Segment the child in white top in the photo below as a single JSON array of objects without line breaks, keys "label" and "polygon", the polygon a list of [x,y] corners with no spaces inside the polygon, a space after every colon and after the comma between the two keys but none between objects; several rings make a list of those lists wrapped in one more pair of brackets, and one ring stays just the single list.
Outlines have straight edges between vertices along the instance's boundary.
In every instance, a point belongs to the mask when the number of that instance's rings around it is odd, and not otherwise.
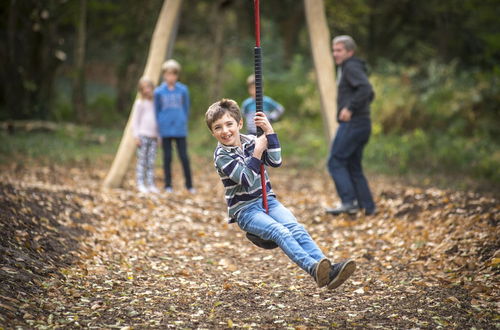
[{"label": "child in white top", "polygon": [[157,193],[160,191],[156,188],[154,181],[154,167],[156,156],[157,146],[159,139],[158,129],[153,101],[153,97],[154,85],[151,80],[145,78],[141,78],[138,84],[138,89],[140,96],[135,102],[133,108],[133,114],[132,123],[133,133],[137,146],[137,165],[136,170],[137,188],[142,193],[150,192]]}]

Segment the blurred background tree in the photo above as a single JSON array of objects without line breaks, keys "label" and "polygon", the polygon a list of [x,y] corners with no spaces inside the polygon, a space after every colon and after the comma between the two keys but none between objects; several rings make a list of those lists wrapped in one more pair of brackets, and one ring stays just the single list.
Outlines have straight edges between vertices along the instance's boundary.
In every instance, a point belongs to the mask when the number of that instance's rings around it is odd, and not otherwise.
[{"label": "blurred background tree", "polygon": [[[500,91],[500,7],[497,0],[428,0],[324,0],[331,35],[352,34],[359,46],[359,55],[369,62],[370,74],[377,96],[373,106],[374,134],[366,154],[366,162],[378,170],[397,168],[402,174],[412,168],[455,170],[499,181]],[[136,83],[144,67],[151,35],[163,1],[101,0],[70,1],[66,0],[7,0],[0,3],[0,78],[2,82],[0,94],[0,120],[39,119],[79,123],[78,106],[71,102],[74,86],[85,91],[82,102],[86,123],[94,126],[124,128],[136,91]],[[203,112],[215,99],[224,96],[241,101],[247,97],[245,79],[253,70],[253,1],[229,0],[185,0],[178,25],[175,47],[168,52],[184,66],[180,79],[190,87],[192,98],[192,131],[201,150],[211,143],[210,137],[204,137]],[[288,112],[277,125],[284,138],[289,138],[294,154],[304,163],[313,146],[324,156],[327,149],[322,139],[321,118],[302,0],[282,0],[261,2],[262,43],[264,58],[264,91],[284,105]],[[79,15],[83,1],[87,7],[84,64],[78,62]],[[80,86],[72,84],[80,66],[84,69],[84,82]]]}]

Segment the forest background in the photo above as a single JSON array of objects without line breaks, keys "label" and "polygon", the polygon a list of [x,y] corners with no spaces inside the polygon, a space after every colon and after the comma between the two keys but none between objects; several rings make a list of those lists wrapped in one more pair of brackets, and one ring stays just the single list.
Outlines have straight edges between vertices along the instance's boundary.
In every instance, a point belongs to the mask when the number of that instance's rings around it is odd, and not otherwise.
[{"label": "forest background", "polygon": [[[371,141],[366,149],[364,163],[369,171],[414,177],[421,182],[453,182],[466,189],[472,181],[476,187],[496,187],[500,181],[500,37],[500,4],[494,0],[419,1],[415,0],[325,0],[325,7],[331,35],[350,34],[359,44],[358,55],[367,60],[376,97],[372,107],[374,127]],[[136,84],[143,71],[154,26],[163,1],[100,0],[3,1],[0,5],[0,81],[0,121],[5,129],[1,131],[0,163],[27,156],[42,161],[92,161],[105,154],[112,155],[116,150],[136,95]],[[203,122],[204,111],[213,101],[221,97],[229,97],[241,102],[247,97],[245,78],[253,72],[253,2],[237,0],[184,0],[175,31],[175,43],[168,49],[168,56],[176,59],[184,66],[180,80],[189,86],[192,100],[189,142],[191,153],[210,159],[214,143]],[[325,138],[303,3],[297,0],[282,0],[261,2],[262,45],[264,57],[264,92],[284,105],[286,113],[275,127],[284,143],[284,156],[298,166],[317,167],[323,169],[329,145]],[[56,123],[55,130],[48,132],[19,130],[16,125],[26,120],[39,120]]]}]

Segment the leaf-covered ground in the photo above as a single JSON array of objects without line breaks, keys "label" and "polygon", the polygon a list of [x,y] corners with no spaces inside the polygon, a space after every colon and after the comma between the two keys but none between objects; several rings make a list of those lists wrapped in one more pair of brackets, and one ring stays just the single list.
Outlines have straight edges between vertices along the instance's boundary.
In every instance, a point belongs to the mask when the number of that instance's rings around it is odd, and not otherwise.
[{"label": "leaf-covered ground", "polygon": [[286,166],[271,173],[274,189],[283,203],[289,207],[306,227],[322,249],[334,261],[353,257],[359,266],[352,278],[334,292],[317,288],[311,278],[296,266],[279,250],[262,250],[249,243],[236,225],[227,225],[222,188],[210,162],[199,161],[194,172],[198,192],[192,196],[181,188],[182,177],[178,167],[174,178],[177,190],[174,194],[140,195],[133,190],[133,177],[128,177],[124,189],[108,191],[99,189],[107,166],[71,167],[23,165],[15,164],[2,167],[0,177],[0,328],[116,328],[125,329],[156,328],[285,328],[296,329],[319,328],[495,328],[500,326],[499,302],[500,240],[500,201],[493,196],[428,188],[410,187],[386,178],[371,178],[380,213],[372,217],[334,217],[324,214],[324,207],[333,205],[337,199],[327,173],[300,171]]}]

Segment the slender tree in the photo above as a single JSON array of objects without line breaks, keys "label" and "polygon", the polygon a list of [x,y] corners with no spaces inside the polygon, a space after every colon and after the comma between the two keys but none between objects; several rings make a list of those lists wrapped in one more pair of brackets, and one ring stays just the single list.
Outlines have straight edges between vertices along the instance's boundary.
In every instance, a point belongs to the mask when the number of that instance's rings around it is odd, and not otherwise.
[{"label": "slender tree", "polygon": [[85,112],[86,104],[85,79],[85,65],[86,43],[86,37],[87,5],[87,0],[80,0],[79,7],[77,14],[77,22],[76,24],[77,30],[75,42],[75,55],[73,87],[72,97],[73,105],[77,120],[80,122],[85,122],[86,116]]},{"label": "slender tree", "polygon": [[67,3],[62,4],[55,1],[36,1],[32,0],[18,1],[1,1],[0,8],[1,17],[0,22],[0,81],[3,81],[0,85],[0,119],[25,119],[36,118],[45,119],[49,117],[52,109],[53,95],[53,85],[58,67],[65,59],[65,53],[61,50],[64,41],[60,39],[60,33],[64,26],[64,18],[66,11],[71,5]]},{"label": "slender tree", "polygon": [[315,65],[316,77],[321,99],[321,108],[326,135],[329,143],[332,138],[337,127],[336,114],[337,110],[336,101],[337,93],[335,81],[335,75],[332,55],[331,50],[331,40],[326,19],[323,0],[304,0],[307,21],[313,57]]}]

